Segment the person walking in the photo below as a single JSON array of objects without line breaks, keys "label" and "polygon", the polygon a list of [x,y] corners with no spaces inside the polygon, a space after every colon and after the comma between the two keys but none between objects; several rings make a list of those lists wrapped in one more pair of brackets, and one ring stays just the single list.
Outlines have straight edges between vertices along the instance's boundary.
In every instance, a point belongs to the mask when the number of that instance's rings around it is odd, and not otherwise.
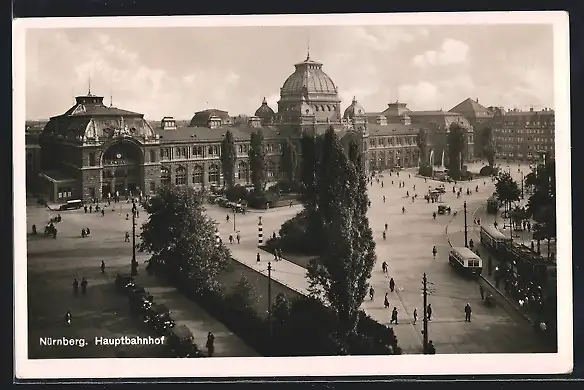
[{"label": "person walking", "polygon": [[258,251],[256,258],[256,262],[259,263],[260,263],[260,255]]},{"label": "person walking", "polygon": [[101,211],[101,216],[104,217],[105,213],[105,209],[102,208]]},{"label": "person walking", "polygon": [[87,293],[87,287],[88,283],[84,276],[82,279],[81,286],[81,291],[83,295],[86,295]]},{"label": "person walking", "polygon": [[395,288],[395,282],[393,278],[391,278],[389,282],[390,291],[393,292],[394,292]]},{"label": "person walking", "polygon": [[386,197],[384,195],[383,197],[383,203],[387,202],[386,201]]},{"label": "person walking", "polygon": [[236,236],[237,242],[239,245],[240,243],[240,241],[241,237],[239,233],[239,231]]},{"label": "person walking", "polygon": [[388,225],[386,222],[384,226],[384,231],[387,231],[388,229]]},{"label": "person walking", "polygon": [[436,354],[436,350],[432,340],[431,339],[428,343],[427,350],[428,350],[428,354]]},{"label": "person walking", "polygon": [[374,295],[375,291],[372,285],[369,290],[369,295],[372,302],[374,299]]},{"label": "person walking", "polygon": [[395,323],[397,326],[398,322],[398,312],[396,307],[394,307],[392,311],[391,316],[390,324]]},{"label": "person walking", "polygon": [[213,357],[214,353],[214,341],[215,335],[214,337],[213,333],[209,332],[207,338],[206,346],[207,348],[208,353],[208,357]]},{"label": "person walking", "polygon": [[388,293],[385,293],[384,302],[384,308],[389,308],[389,306]]},{"label": "person walking", "polygon": [[86,228],[86,236],[88,236],[92,233],[91,232],[89,228]]},{"label": "person walking", "polygon": [[437,249],[436,246],[433,246],[432,252],[433,256],[433,258],[436,258],[437,253]]},{"label": "person walking", "polygon": [[427,315],[428,322],[429,321],[431,321],[432,313],[432,309],[431,304],[428,304],[427,307],[427,311],[426,309]]},{"label": "person walking", "polygon": [[77,297],[79,288],[79,283],[77,279],[75,278],[72,285],[73,285],[73,289],[74,295],[76,295]]},{"label": "person walking", "polygon": [[102,259],[100,268],[101,270],[102,275],[105,271],[106,265],[105,267],[105,263]]},{"label": "person walking", "polygon": [[469,303],[467,303],[464,309],[465,313],[465,321],[467,322],[471,322],[471,315],[472,311],[471,307]]},{"label": "person walking", "polygon": [[479,285],[479,290],[481,298],[481,300],[484,300],[485,293],[484,288],[482,285]]},{"label": "person walking", "polygon": [[389,273],[388,272],[388,264],[384,261],[383,260],[382,267],[382,272],[385,274]]},{"label": "person walking", "polygon": [[230,233],[229,238],[230,245],[231,244],[233,244],[233,240],[234,240],[232,235]]},{"label": "person walking", "polygon": [[417,308],[415,308],[413,312],[413,325],[415,325],[417,321],[418,316],[417,312]]}]

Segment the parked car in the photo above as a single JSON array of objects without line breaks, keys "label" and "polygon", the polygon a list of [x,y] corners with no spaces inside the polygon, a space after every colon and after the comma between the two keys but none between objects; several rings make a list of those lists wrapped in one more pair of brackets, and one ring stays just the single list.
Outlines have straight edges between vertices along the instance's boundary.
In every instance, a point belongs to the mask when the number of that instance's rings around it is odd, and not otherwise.
[{"label": "parked car", "polygon": [[169,309],[164,305],[157,304],[152,306],[146,311],[145,316],[145,322],[151,323],[159,334],[165,334],[168,329],[172,328],[175,324],[173,319],[171,318]]},{"label": "parked car", "polygon": [[176,357],[181,357],[185,358],[192,357],[202,357],[203,355],[194,343],[194,337],[192,333],[188,327],[184,325],[180,325],[174,327],[169,330],[168,335],[168,344],[172,350]]}]

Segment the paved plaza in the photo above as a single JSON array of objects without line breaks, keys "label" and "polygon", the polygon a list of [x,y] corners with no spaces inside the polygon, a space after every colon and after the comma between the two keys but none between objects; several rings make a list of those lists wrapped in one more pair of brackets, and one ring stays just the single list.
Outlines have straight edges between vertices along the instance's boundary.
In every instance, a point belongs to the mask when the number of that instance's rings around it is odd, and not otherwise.
[{"label": "paved plaza", "polygon": [[[57,224],[58,236],[54,239],[41,235],[28,237],[28,282],[29,358],[125,357],[170,357],[168,348],[156,346],[131,346],[120,348],[97,347],[91,344],[84,348],[45,347],[39,345],[39,337],[81,337],[91,340],[95,337],[145,336],[156,336],[150,327],[130,317],[128,299],[114,291],[114,279],[117,272],[130,272],[131,243],[124,242],[124,233],[131,230],[131,218],[128,222],[124,217],[131,209],[131,205],[123,203],[120,216],[120,204],[111,204],[103,218],[97,213],[85,214],[83,210],[61,212],[63,221]],[[144,262],[147,256],[137,252],[141,272],[135,280],[154,296],[156,302],[167,306],[177,323],[187,325],[195,337],[195,344],[204,349],[207,332],[214,332],[216,356],[257,356],[257,354],[223,325],[172,287],[157,278],[146,276]],[[31,231],[33,223],[41,232],[50,215],[58,214],[37,206],[29,206],[27,210],[27,231]],[[73,296],[72,282],[75,277],[80,281],[83,276],[88,280],[88,296]],[[67,309],[72,312],[72,326],[65,326],[64,318]],[[91,237],[81,238],[81,228],[90,227]],[[107,267],[105,274],[100,273],[100,265],[103,259]],[[146,212],[140,214],[139,225],[146,220]]]},{"label": "paved plaza", "polygon": [[[438,353],[482,353],[545,352],[545,347],[535,336],[527,323],[515,312],[502,307],[488,308],[481,304],[478,282],[464,278],[452,270],[448,264],[449,246],[445,227],[454,219],[452,215],[440,215],[433,221],[432,214],[439,204],[428,203],[422,198],[430,186],[434,188],[442,183],[415,177],[413,172],[403,171],[400,175],[384,173],[383,186],[375,182],[368,190],[372,204],[369,213],[370,222],[377,245],[377,260],[371,280],[377,295],[373,302],[366,300],[363,305],[366,312],[381,323],[389,324],[391,308],[397,307],[399,324],[394,327],[400,345],[405,353],[420,353],[422,349],[422,274],[427,273],[431,294],[428,301],[433,306],[433,317],[429,327],[429,338],[435,343]],[[234,258],[265,274],[266,262],[273,258],[269,253],[261,251],[262,263],[256,264],[258,215],[262,217],[264,235],[269,236],[278,231],[281,224],[301,210],[301,205],[262,212],[252,212],[236,216],[235,227],[242,237],[242,243],[231,247]],[[495,190],[494,185],[489,179],[462,183],[463,194],[467,188],[475,189],[478,184],[479,192],[457,198],[452,192],[452,184],[447,185],[442,201],[462,216],[462,204],[466,200],[471,224],[471,211],[486,200]],[[274,270],[271,277],[305,294],[308,283],[304,277],[306,269],[284,260],[273,264]],[[225,222],[227,210],[211,205],[207,212],[220,223],[220,232],[225,242],[234,230],[233,221]],[[470,324],[464,321],[464,305],[469,302],[473,309],[473,320]],[[396,292],[390,293],[388,284],[389,277],[393,277],[396,283]],[[383,296],[389,292],[390,309],[383,309]],[[381,272],[381,263],[385,260],[389,266],[388,277]],[[463,226],[463,218],[456,218],[451,229],[455,231],[459,225]],[[419,321],[413,325],[413,311],[417,308]],[[385,222],[388,226],[387,240],[382,238]],[[432,255],[432,246],[437,246],[438,254],[434,259]],[[404,188],[398,188],[399,180],[406,183]],[[412,203],[411,196],[417,193],[419,197]],[[464,245],[464,239],[455,245]],[[406,212],[402,214],[402,206],[406,208]],[[411,195],[406,199],[406,190]]]},{"label": "paved plaza", "polygon": [[[400,175],[385,173],[380,182],[368,187],[371,204],[369,216],[377,247],[378,258],[371,280],[376,292],[374,301],[366,300],[363,305],[366,312],[381,323],[388,324],[391,310],[395,306],[398,311],[399,324],[394,329],[404,353],[422,353],[422,274],[427,273],[430,290],[429,302],[433,307],[433,316],[429,326],[429,335],[439,353],[486,353],[543,352],[547,349],[518,313],[502,305],[492,308],[482,306],[477,282],[458,275],[448,264],[449,238],[453,245],[464,246],[462,203],[467,200],[469,224],[472,224],[472,212],[494,192],[494,184],[488,179],[462,183],[463,192],[478,185],[479,192],[457,198],[452,192],[452,184],[447,184],[442,201],[458,212],[458,216],[440,215],[435,220],[431,217],[439,204],[426,202],[423,198],[429,187],[437,187],[441,182],[415,177],[414,172],[402,171]],[[58,351],[39,346],[39,337],[79,337],[139,335],[153,335],[147,326],[129,318],[127,299],[115,294],[113,280],[118,269],[128,273],[132,244],[124,242],[124,232],[131,232],[131,220],[126,220],[126,213],[130,213],[131,205],[124,202],[110,205],[104,217],[97,213],[86,214],[81,210],[62,212],[63,222],[56,224],[59,232],[56,240],[41,235],[28,238],[29,352],[31,358],[58,357],[162,357],[169,353],[162,347],[97,348],[91,345],[83,349],[62,349]],[[267,306],[265,279],[249,277],[255,272],[266,274],[268,261],[274,259],[271,254],[261,251],[261,262],[256,264],[258,217],[262,217],[264,240],[279,230],[281,224],[298,213],[302,206],[284,207],[266,211],[255,211],[234,215],[226,209],[211,204],[206,211],[218,224],[221,236],[227,244],[229,235],[239,231],[242,243],[229,245],[235,260],[241,264],[228,278],[233,280],[243,273],[257,286],[260,297],[259,306]],[[137,281],[154,295],[157,302],[167,304],[177,322],[186,324],[195,335],[195,343],[203,345],[208,330],[215,334],[217,356],[257,356],[255,352],[210,315],[168,285],[141,272]],[[304,295],[308,286],[304,268],[286,259],[273,264],[272,278]],[[27,210],[27,231],[34,223],[41,232],[49,216],[57,214],[41,207],[31,205]],[[88,297],[73,297],[71,283],[75,277],[89,280]],[[464,322],[464,305],[470,303],[473,310],[472,323]],[[73,313],[73,326],[65,328],[63,318],[67,309]],[[80,234],[81,228],[91,227],[91,237],[83,239]],[[396,291],[390,293],[388,283],[391,276],[396,282]],[[387,291],[391,309],[383,308],[383,298]],[[382,273],[381,264],[385,260],[389,266],[388,276]],[[103,259],[108,267],[105,274],[101,274],[99,267]],[[139,226],[146,220],[146,212],[141,212],[138,221]],[[137,253],[143,272],[145,254]],[[388,226],[387,240],[382,237],[385,222]],[[414,308],[418,313],[418,323],[413,323]],[[435,259],[432,255],[433,245],[439,250]],[[405,182],[405,188],[398,188],[398,181]],[[419,195],[413,203],[410,197],[415,194]],[[284,290],[275,287],[273,294]]]}]

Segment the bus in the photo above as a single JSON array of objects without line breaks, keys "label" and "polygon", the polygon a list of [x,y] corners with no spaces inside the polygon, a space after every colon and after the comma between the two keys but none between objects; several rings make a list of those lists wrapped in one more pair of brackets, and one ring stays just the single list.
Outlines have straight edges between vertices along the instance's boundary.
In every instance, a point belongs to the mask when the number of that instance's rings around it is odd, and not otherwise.
[{"label": "bus", "polygon": [[481,274],[482,270],[482,259],[470,249],[465,247],[452,247],[449,254],[449,264],[466,275],[471,276],[477,276]]},{"label": "bus", "polygon": [[78,199],[74,200],[69,200],[64,204],[60,205],[59,210],[61,211],[75,209],[80,209],[84,204],[82,200]]},{"label": "bus", "polygon": [[481,225],[480,234],[480,239],[482,244],[488,249],[498,252],[506,245],[506,243],[512,241],[508,238],[502,233],[493,225]]}]

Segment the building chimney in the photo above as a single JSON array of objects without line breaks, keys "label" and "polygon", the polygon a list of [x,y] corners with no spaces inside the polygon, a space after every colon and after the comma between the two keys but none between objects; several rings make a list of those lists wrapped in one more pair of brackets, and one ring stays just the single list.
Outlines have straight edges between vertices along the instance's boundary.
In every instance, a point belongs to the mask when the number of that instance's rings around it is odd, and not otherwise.
[{"label": "building chimney", "polygon": [[532,106],[530,109],[530,112],[533,112],[534,110],[534,109]]}]

